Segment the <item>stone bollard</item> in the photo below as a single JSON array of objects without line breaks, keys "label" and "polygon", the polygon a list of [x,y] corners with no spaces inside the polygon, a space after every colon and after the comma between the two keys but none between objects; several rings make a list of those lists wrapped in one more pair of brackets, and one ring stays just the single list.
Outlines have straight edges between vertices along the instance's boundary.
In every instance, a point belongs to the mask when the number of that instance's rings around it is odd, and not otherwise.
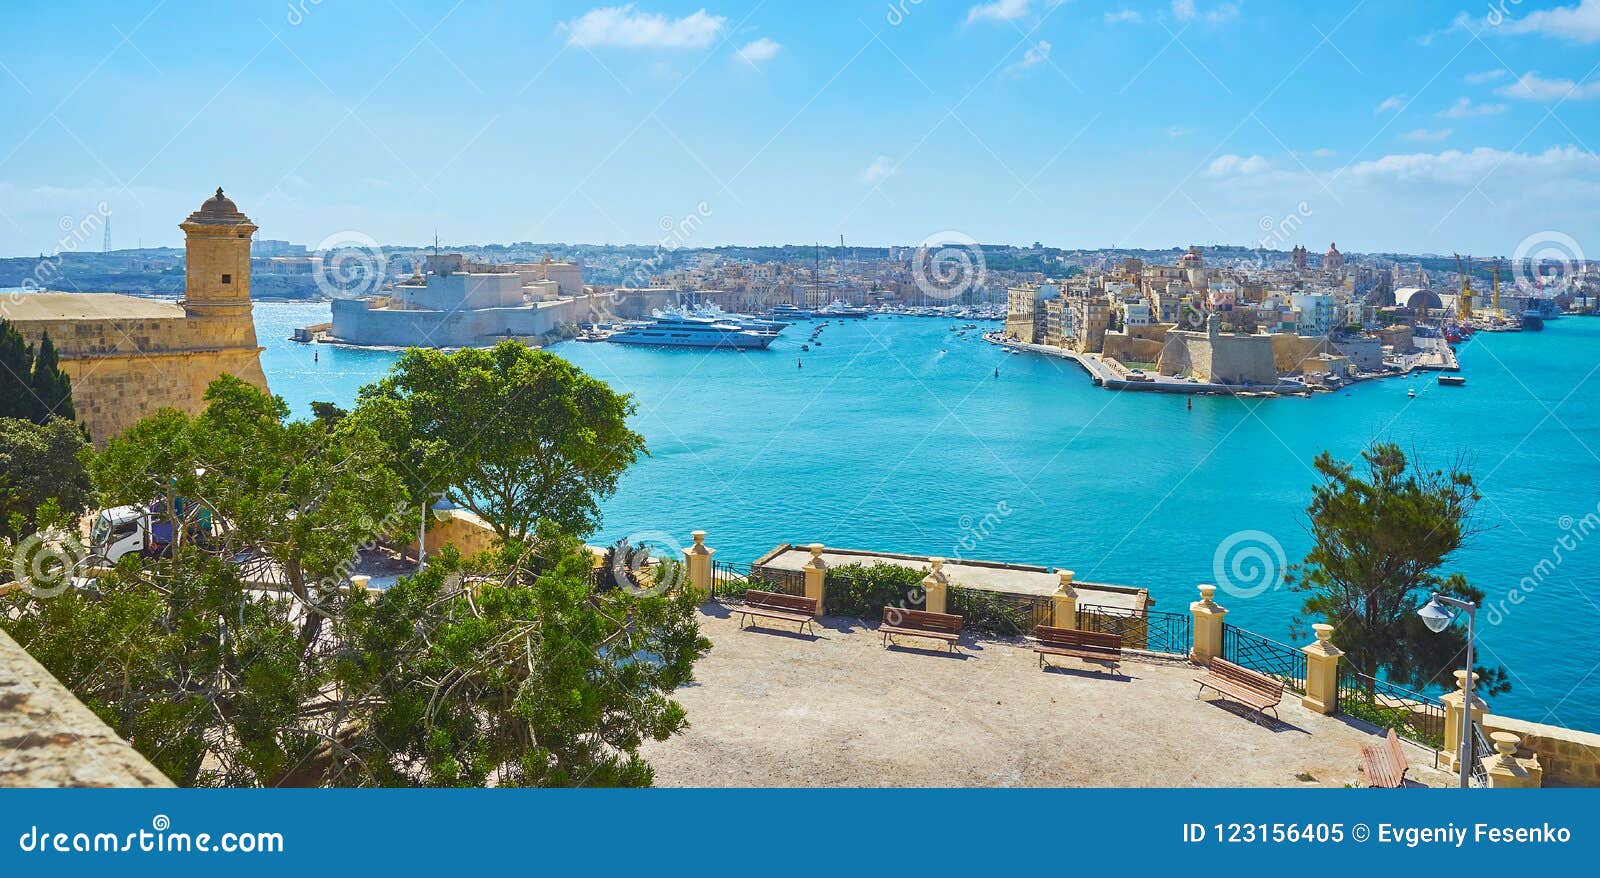
[{"label": "stone bollard", "polygon": [[1071,629],[1077,629],[1077,611],[1078,595],[1073,585],[1074,571],[1058,569],[1059,585],[1052,597],[1053,627]]},{"label": "stone bollard", "polygon": [[1197,587],[1202,600],[1191,603],[1190,608],[1193,618],[1193,641],[1190,657],[1195,664],[1209,665],[1211,659],[1220,656],[1223,650],[1223,629],[1224,619],[1228,611],[1214,602],[1215,585],[1202,584]]},{"label": "stone bollard", "polygon": [[929,559],[931,568],[921,584],[925,594],[925,611],[940,613],[946,613],[947,590],[949,585],[949,579],[942,569],[945,558],[934,557]]},{"label": "stone bollard", "polygon": [[808,545],[811,556],[803,565],[805,597],[816,600],[817,611],[816,615],[821,616],[825,614],[826,605],[825,600],[827,563],[821,557],[824,547],[820,542]]},{"label": "stone bollard", "polygon": [[[1468,698],[1467,687],[1467,671],[1455,671],[1458,689],[1439,698],[1445,704],[1444,739],[1440,761],[1442,770],[1457,772],[1461,745],[1462,709]],[[1480,724],[1487,705],[1473,693],[1471,697],[1471,719],[1474,724]],[[1474,672],[1471,676],[1471,684],[1474,688],[1479,675]]]},{"label": "stone bollard", "polygon": [[1331,641],[1333,625],[1322,623],[1312,625],[1316,640],[1302,649],[1306,657],[1307,676],[1302,704],[1309,710],[1320,714],[1331,715],[1337,711],[1338,693],[1339,659],[1344,654]]},{"label": "stone bollard", "polygon": [[715,551],[705,546],[706,532],[702,530],[692,531],[693,545],[686,549],[682,550],[686,561],[689,588],[696,592],[701,600],[708,600],[712,595],[712,557]]},{"label": "stone bollard", "polygon": [[1515,754],[1520,745],[1520,739],[1516,734],[1508,732],[1493,732],[1491,738],[1497,752],[1482,758],[1489,788],[1537,788],[1542,786],[1542,769],[1539,765],[1536,756],[1529,760],[1519,759]]}]

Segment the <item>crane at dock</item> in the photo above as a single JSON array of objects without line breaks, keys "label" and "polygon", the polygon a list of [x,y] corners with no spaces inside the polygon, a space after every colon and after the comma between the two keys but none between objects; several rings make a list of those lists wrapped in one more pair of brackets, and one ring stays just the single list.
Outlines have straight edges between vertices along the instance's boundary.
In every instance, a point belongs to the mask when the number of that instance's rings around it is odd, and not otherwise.
[{"label": "crane at dock", "polygon": [[1473,316],[1472,307],[1473,293],[1469,271],[1471,264],[1471,258],[1469,254],[1464,265],[1461,255],[1455,254],[1458,272],[1461,282],[1461,288],[1457,304],[1457,320],[1467,320]]}]

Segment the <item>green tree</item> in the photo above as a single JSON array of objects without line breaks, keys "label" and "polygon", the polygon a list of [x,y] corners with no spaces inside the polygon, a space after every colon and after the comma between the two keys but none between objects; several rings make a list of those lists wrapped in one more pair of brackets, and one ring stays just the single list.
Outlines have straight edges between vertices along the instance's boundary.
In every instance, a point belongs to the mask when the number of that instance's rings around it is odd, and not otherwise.
[{"label": "green tree", "polygon": [[54,501],[54,507],[60,514],[75,517],[86,509],[92,496],[92,485],[80,457],[88,447],[80,431],[69,421],[59,418],[40,424],[13,418],[0,418],[0,536],[14,538],[33,532],[38,527],[37,512],[47,501]]},{"label": "green tree", "polygon": [[42,424],[54,416],[71,422],[76,420],[70,378],[60,370],[58,354],[49,336],[46,332],[42,337],[34,362],[30,380],[31,398],[35,406],[34,420]]},{"label": "green tree", "polygon": [[407,350],[387,377],[363,390],[352,419],[387,441],[407,478],[414,499],[424,503],[435,491],[447,491],[451,501],[487,519],[504,542],[524,542],[536,534],[558,533],[582,538],[595,530],[600,520],[599,500],[613,492],[619,475],[646,450],[643,438],[629,428],[626,420],[635,410],[631,396],[617,393],[560,357],[508,340],[488,350],[469,349],[451,353],[417,349]]},{"label": "green tree", "polygon": [[[204,414],[161,411],[112,441],[89,467],[100,491],[110,503],[155,501],[180,537],[162,557],[127,556],[89,589],[71,589],[48,599],[22,589],[0,596],[0,624],[103,719],[182,785],[643,785],[652,777],[637,748],[682,730],[686,718],[670,692],[691,679],[693,664],[710,647],[695,625],[695,599],[674,566],[649,578],[645,588],[598,588],[589,575],[592,561],[571,536],[542,541],[543,561],[512,545],[467,563],[449,548],[431,559],[427,571],[379,592],[344,587],[354,554],[385,536],[410,533],[418,518],[383,443],[354,417],[338,423],[286,421],[284,404],[233,378],[213,383]],[[10,570],[11,544],[0,541],[0,569]]]},{"label": "green tree", "polygon": [[[1428,469],[1414,464],[1398,446],[1381,442],[1362,452],[1363,471],[1324,452],[1314,460],[1322,482],[1316,486],[1307,511],[1314,545],[1289,578],[1291,588],[1306,595],[1298,622],[1325,619],[1335,626],[1337,642],[1351,667],[1369,675],[1385,674],[1388,679],[1418,691],[1450,680],[1449,672],[1460,665],[1465,647],[1465,627],[1455,626],[1438,635],[1428,630],[1416,612],[1434,591],[1481,603],[1484,595],[1458,573],[1442,574],[1438,571],[1472,533],[1471,515],[1480,496],[1472,475],[1459,463],[1448,469]],[[1481,691],[1491,694],[1509,689],[1503,668],[1479,668]]]},{"label": "green tree", "polygon": [[31,347],[9,321],[0,318],[0,417],[34,420],[37,409],[32,394],[31,381],[33,354]]},{"label": "green tree", "polygon": [[[591,581],[592,559],[574,542],[567,542],[556,564],[537,574],[516,563],[486,571],[464,569],[452,550],[431,562],[424,575],[404,580],[374,604],[360,606],[364,636],[348,662],[340,684],[348,690],[373,693],[372,731],[350,748],[363,776],[383,785],[480,786],[649,786],[654,775],[637,750],[645,740],[664,740],[687,726],[685,712],[669,693],[692,680],[693,663],[711,648],[695,623],[696,596],[684,586],[682,573],[657,577],[651,589],[596,589]],[[416,648],[420,628],[431,649]]]}]

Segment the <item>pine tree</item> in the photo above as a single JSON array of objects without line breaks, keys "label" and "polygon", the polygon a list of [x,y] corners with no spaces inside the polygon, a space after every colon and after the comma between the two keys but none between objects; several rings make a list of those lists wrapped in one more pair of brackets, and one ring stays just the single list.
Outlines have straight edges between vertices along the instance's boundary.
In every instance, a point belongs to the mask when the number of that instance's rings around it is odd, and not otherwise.
[{"label": "pine tree", "polygon": [[76,420],[75,409],[73,404],[70,378],[60,370],[58,355],[47,332],[42,338],[34,361],[31,379],[32,394],[29,399],[35,407],[34,421],[43,424],[53,417],[60,417],[72,422]]},{"label": "pine tree", "polygon": [[29,420],[33,420],[36,406],[30,384],[33,356],[31,348],[9,321],[0,318],[0,416]]}]

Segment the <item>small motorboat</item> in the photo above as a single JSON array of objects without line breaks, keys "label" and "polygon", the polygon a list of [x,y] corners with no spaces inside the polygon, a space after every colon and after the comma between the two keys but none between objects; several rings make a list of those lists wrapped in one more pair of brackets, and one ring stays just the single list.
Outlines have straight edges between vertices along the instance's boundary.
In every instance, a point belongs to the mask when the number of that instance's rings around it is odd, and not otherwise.
[{"label": "small motorboat", "polygon": [[803,344],[801,349],[804,351],[809,352],[811,348],[809,344]]},{"label": "small motorboat", "polygon": [[1412,399],[1416,398],[1417,394],[1414,388],[1412,389],[1408,389],[1407,396]]},{"label": "small motorboat", "polygon": [[1463,386],[1466,382],[1465,377],[1459,375],[1447,374],[1442,374],[1438,376],[1437,383],[1444,386]]}]

